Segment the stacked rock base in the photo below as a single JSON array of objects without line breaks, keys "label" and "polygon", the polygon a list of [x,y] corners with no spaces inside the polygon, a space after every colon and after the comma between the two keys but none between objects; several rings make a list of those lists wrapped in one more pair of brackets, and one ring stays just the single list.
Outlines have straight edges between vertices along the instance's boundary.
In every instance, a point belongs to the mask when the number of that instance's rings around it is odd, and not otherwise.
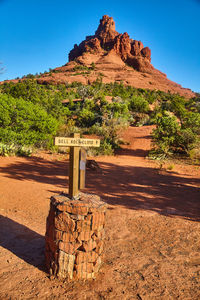
[{"label": "stacked rock base", "polygon": [[100,268],[102,263],[103,245],[105,233],[104,230],[105,221],[106,205],[103,201],[101,201],[99,196],[83,193],[79,193],[79,200],[72,200],[67,197],[67,195],[57,195],[51,197],[50,211],[47,219],[47,223],[45,241],[45,252],[46,264],[50,274],[50,276],[65,279],[84,279],[95,278]]}]

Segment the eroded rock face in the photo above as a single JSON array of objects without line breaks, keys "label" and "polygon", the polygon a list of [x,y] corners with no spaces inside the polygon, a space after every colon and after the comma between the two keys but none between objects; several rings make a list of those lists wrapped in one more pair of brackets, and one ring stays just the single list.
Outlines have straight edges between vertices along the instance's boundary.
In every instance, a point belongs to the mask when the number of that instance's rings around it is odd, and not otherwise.
[{"label": "eroded rock face", "polygon": [[120,56],[123,61],[139,71],[151,72],[153,67],[150,63],[151,63],[151,51],[148,47],[144,47],[141,41],[137,41],[130,38],[127,32],[122,34],[118,33],[115,29],[115,23],[112,17],[104,15],[100,21],[100,23],[95,33],[95,35],[86,37],[86,39],[78,45],[76,44],[69,54],[69,61],[74,60],[85,53],[101,54],[105,55],[114,50],[116,54]]},{"label": "eroded rock face", "polygon": [[97,30],[96,29],[95,35],[101,42],[102,45],[104,45],[107,43],[109,43],[114,40],[114,39],[119,33],[115,31],[115,23],[112,17],[110,17],[106,15],[104,15],[102,19],[101,18],[100,23]]}]

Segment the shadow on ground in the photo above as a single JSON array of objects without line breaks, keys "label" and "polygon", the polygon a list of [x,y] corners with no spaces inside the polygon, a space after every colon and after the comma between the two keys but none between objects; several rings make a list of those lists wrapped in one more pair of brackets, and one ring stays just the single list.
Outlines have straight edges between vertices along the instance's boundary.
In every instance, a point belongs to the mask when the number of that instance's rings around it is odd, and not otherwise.
[{"label": "shadow on ground", "polygon": [[45,241],[43,236],[33,231],[27,227],[14,221],[9,218],[0,215],[0,246],[7,249],[27,263],[32,265],[43,271],[46,271],[44,261],[44,249]]},{"label": "shadow on ground", "polygon": [[[88,170],[86,177],[86,187],[85,191],[87,191],[99,194],[108,204],[124,206],[135,210],[140,209],[156,211],[158,213],[170,216],[177,216],[191,220],[200,221],[200,190],[199,188],[200,180],[196,178],[186,177],[181,176],[173,172],[161,171],[155,168],[150,167],[126,166],[110,163],[99,163],[101,170],[100,172],[96,171]],[[57,162],[34,157],[28,158],[23,161],[18,162],[5,167],[0,167],[0,172],[5,176],[20,180],[30,180],[45,183],[59,187],[63,189],[68,183],[68,161]]]},{"label": "shadow on ground", "polygon": [[87,190],[98,194],[109,204],[122,206],[137,210],[138,209],[150,210],[165,215],[173,217],[176,216],[195,221],[200,221],[200,180],[196,178],[182,177],[174,172],[168,172],[163,170],[159,170],[155,168],[128,166],[124,166],[108,163],[100,163],[100,167],[104,172],[97,174],[93,171],[87,172]]},{"label": "shadow on ground", "polygon": [[5,167],[0,167],[0,173],[2,173],[9,178],[21,180],[29,180],[42,183],[51,184],[61,187],[68,185],[68,161],[64,160],[65,161],[50,161],[42,158],[34,157],[24,158],[24,161],[19,161],[11,164]]},{"label": "shadow on ground", "polygon": [[117,149],[115,153],[116,153],[116,155],[134,156],[137,157],[146,157],[148,154],[149,150],[138,149],[134,149],[120,148],[121,149]]}]

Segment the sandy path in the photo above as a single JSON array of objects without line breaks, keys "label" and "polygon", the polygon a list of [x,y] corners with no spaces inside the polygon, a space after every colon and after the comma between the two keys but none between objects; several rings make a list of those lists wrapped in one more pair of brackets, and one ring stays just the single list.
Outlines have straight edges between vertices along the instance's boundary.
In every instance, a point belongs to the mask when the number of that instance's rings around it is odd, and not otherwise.
[{"label": "sandy path", "polygon": [[174,165],[173,171],[159,170],[159,165],[144,158],[150,146],[150,137],[151,127],[131,128],[123,135],[131,144],[125,147],[114,157],[99,157],[97,160],[101,168],[100,171],[87,170],[87,190],[100,195],[109,205],[107,216],[106,231],[107,235],[105,247],[104,264],[97,279],[85,282],[60,282],[56,280],[51,281],[45,271],[44,262],[44,239],[46,219],[49,208],[49,199],[52,194],[67,190],[67,162],[63,156],[52,156],[44,154],[30,158],[0,158],[0,208],[1,212],[0,225],[0,299],[7,299],[176,299],[200,299],[200,293],[200,183],[200,168],[196,166],[182,165]]}]

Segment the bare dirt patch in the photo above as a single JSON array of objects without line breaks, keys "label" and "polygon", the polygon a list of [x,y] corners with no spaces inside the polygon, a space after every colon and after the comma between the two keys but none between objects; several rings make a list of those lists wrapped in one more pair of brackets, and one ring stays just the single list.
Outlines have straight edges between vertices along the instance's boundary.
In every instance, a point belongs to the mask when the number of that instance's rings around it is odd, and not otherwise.
[{"label": "bare dirt patch", "polygon": [[99,194],[109,205],[107,216],[104,264],[96,280],[73,282],[61,282],[57,280],[50,280],[46,272],[44,262],[44,239],[46,220],[49,209],[50,195],[62,192],[67,192],[68,180],[68,162],[65,156],[49,155],[45,153],[41,153],[30,158],[0,158],[0,208],[1,212],[0,223],[0,299],[145,299],[200,299],[200,167],[175,163],[172,171],[167,171],[167,165],[160,171],[159,164],[145,159],[147,152],[150,147],[150,134],[152,127],[148,127],[131,128],[123,135],[130,144],[122,148],[115,157],[100,157],[96,159],[101,169],[96,171],[89,169],[87,173],[87,191]]}]

